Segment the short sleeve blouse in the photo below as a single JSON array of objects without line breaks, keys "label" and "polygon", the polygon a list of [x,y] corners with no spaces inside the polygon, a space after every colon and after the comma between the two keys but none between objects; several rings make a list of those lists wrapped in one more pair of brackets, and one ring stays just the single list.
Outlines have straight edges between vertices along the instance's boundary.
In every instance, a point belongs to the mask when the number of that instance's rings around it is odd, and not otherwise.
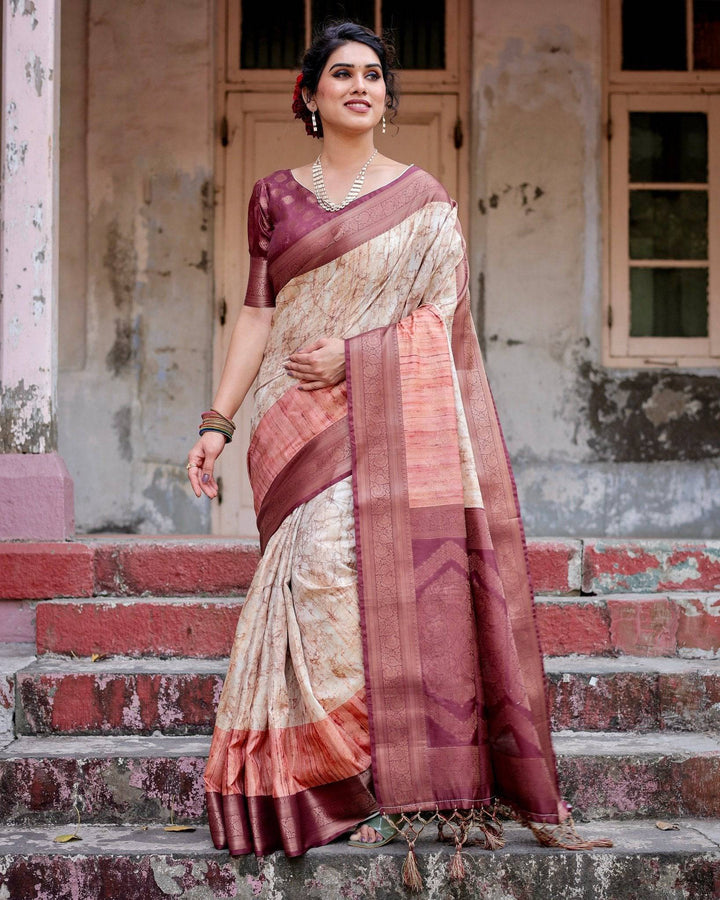
[{"label": "short sleeve blouse", "polygon": [[273,229],[269,208],[270,204],[268,190],[265,180],[261,179],[255,185],[250,199],[248,211],[248,238],[250,257],[250,265],[248,282],[244,304],[251,307],[275,307],[275,299],[273,287],[268,274],[268,252]]}]

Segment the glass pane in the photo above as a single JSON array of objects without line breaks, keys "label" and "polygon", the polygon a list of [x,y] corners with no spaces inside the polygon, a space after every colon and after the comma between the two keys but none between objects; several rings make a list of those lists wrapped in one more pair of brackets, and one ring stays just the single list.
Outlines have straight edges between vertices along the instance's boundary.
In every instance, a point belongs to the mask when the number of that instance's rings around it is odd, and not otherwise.
[{"label": "glass pane", "polygon": [[441,0],[434,2],[419,0],[382,0],[382,27],[391,31],[397,52],[400,69],[445,69],[445,3]]},{"label": "glass pane", "polygon": [[707,259],[708,249],[708,206],[707,191],[698,191],[631,190],[630,194],[629,217],[630,259]]},{"label": "glass pane", "polygon": [[694,69],[720,69],[720,0],[694,0],[694,28],[693,41]]},{"label": "glass pane", "polygon": [[631,182],[667,182],[706,183],[708,179],[708,157],[707,116],[703,113],[650,112],[631,112],[630,117],[630,159],[629,176]]},{"label": "glass pane", "polygon": [[630,337],[708,337],[708,270],[704,268],[682,269],[630,268],[631,315]]},{"label": "glass pane", "polygon": [[375,8],[374,0],[312,0],[312,29],[314,34],[316,29],[329,21],[334,19],[354,21],[375,29]]},{"label": "glass pane", "polygon": [[241,68],[246,69],[296,69],[305,48],[304,6],[302,0],[280,0],[272,5],[272,10],[255,0],[242,0],[241,39]]},{"label": "glass pane", "polygon": [[687,69],[686,37],[686,13],[685,0],[655,0],[651,4],[645,0],[622,0],[622,69],[627,70],[666,70],[681,71]]}]

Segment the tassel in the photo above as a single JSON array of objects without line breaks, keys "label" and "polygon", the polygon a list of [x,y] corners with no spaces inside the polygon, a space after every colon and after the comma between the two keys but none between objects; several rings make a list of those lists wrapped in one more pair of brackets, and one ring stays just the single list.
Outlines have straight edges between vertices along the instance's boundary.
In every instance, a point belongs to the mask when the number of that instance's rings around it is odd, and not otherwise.
[{"label": "tassel", "polygon": [[493,825],[482,824],[481,828],[485,841],[485,849],[492,851],[502,849],[505,845],[505,840],[502,834],[501,828],[493,827]]},{"label": "tassel", "polygon": [[411,892],[421,892],[423,885],[422,879],[417,864],[413,841],[409,846],[408,854],[403,864],[402,871],[403,883]]},{"label": "tassel", "polygon": [[451,861],[449,869],[449,876],[451,880],[458,881],[463,881],[466,873],[463,859],[461,851],[462,848],[460,843],[456,843],[456,851]]}]

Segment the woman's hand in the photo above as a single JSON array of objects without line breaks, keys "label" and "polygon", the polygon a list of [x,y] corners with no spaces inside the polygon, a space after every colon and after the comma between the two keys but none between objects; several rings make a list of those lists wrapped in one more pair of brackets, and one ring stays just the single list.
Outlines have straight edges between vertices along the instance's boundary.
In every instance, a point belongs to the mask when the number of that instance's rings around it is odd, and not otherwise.
[{"label": "woman's hand", "polygon": [[208,431],[201,436],[188,454],[188,462],[190,466],[187,471],[195,496],[200,497],[203,492],[211,499],[218,495],[218,486],[213,474],[215,462],[224,448],[226,443],[224,435],[218,432]]},{"label": "woman's hand", "polygon": [[337,384],[345,379],[345,343],[343,339],[324,337],[307,346],[300,348],[290,355],[285,364],[285,369],[288,374],[302,382],[297,387],[301,390],[313,390]]}]

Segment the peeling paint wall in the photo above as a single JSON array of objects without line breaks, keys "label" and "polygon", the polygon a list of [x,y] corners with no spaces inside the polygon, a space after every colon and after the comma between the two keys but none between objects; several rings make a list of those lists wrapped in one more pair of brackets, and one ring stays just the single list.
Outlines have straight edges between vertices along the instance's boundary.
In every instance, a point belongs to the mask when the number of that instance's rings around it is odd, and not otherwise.
[{"label": "peeling paint wall", "polygon": [[476,0],[474,11],[474,97],[477,167],[474,172],[474,260],[482,273],[477,310],[490,376],[514,465],[528,531],[533,534],[714,536],[720,533],[720,377],[716,369],[698,373],[669,370],[611,370],[602,365],[601,341],[602,277],[602,5],[600,0],[555,0],[551,5],[515,0],[501,4]]},{"label": "peeling paint wall", "polygon": [[[159,0],[153,3],[117,4],[107,0],[63,0],[63,57],[71,61],[73,77],[63,82],[62,140],[66,162],[61,172],[64,207],[79,230],[63,243],[60,319],[77,323],[75,330],[65,329],[59,385],[59,448],[74,479],[78,530],[202,533],[209,530],[209,509],[188,490],[184,464],[200,410],[206,406],[211,389],[212,283],[213,38],[211,0]],[[84,207],[79,210],[75,186],[79,177],[76,148],[84,152]],[[85,83],[78,85],[77,70],[85,69]],[[85,214],[86,238],[81,232],[80,211]],[[86,93],[86,105],[78,102],[77,91]]]},{"label": "peeling paint wall", "polygon": [[37,10],[33,2],[4,4],[2,24],[2,192],[0,206],[0,453],[51,453],[57,449],[57,417],[55,372],[57,348],[57,178],[58,98],[56,72],[59,24],[57,4],[47,3]]}]

